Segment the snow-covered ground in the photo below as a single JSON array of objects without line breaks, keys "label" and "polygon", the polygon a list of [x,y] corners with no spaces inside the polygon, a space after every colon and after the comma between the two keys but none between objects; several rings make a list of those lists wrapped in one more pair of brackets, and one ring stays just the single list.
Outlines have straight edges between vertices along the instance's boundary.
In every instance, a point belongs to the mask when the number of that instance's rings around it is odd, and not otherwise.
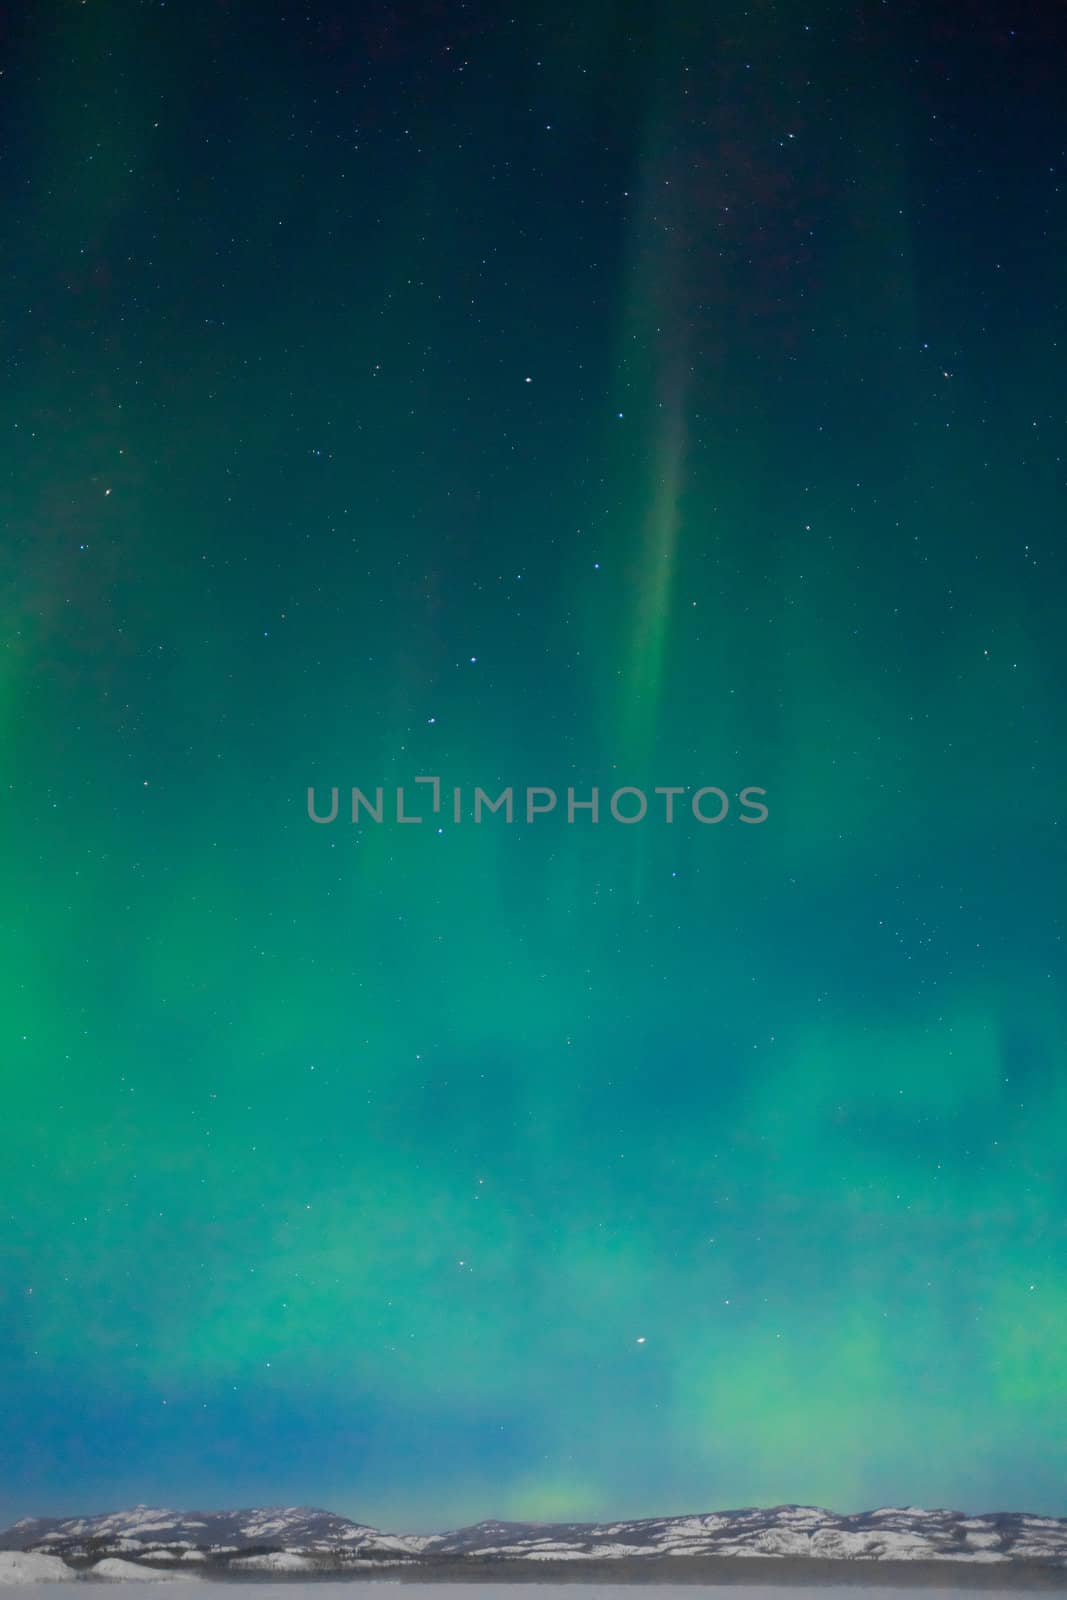
[{"label": "snow-covered ground", "polygon": [[59,1557],[44,1554],[15,1551],[0,1551],[0,1583],[6,1590],[11,1586],[20,1586],[50,1582],[70,1581],[76,1576]]},{"label": "snow-covered ground", "polygon": [[173,1581],[171,1573],[166,1571],[155,1571],[139,1564],[119,1558],[105,1558],[96,1563],[85,1572],[83,1580],[106,1581],[164,1582],[169,1583]]}]

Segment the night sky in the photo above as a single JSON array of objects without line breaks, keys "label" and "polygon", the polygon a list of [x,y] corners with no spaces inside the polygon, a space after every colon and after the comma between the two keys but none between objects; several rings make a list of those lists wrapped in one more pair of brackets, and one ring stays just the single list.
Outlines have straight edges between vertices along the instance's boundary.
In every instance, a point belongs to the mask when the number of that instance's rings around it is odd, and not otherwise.
[{"label": "night sky", "polygon": [[[0,1516],[162,1505],[319,1504],[389,1528],[430,1530],[485,1518],[592,1519],[799,1501],[846,1511],[892,1503],[1067,1513],[1067,1110],[1063,815],[1067,754],[1063,467],[1064,45],[1052,8],[978,0],[917,3],[342,0],[45,0],[1,9],[3,202],[0,523],[3,1179],[0,1206]],[[554,814],[451,818],[451,791],[556,788]],[[722,788],[732,807],[720,825],[699,822],[684,794],[669,825],[655,787]],[[625,785],[653,798],[643,821],[616,822],[607,799]],[[350,788],[386,789],[384,821],[349,820]],[[342,794],[336,823],[309,820],[307,788]],[[767,820],[745,826],[736,795],[764,788]],[[566,789],[603,807],[566,821]],[[395,786],[421,825],[395,821]]]}]

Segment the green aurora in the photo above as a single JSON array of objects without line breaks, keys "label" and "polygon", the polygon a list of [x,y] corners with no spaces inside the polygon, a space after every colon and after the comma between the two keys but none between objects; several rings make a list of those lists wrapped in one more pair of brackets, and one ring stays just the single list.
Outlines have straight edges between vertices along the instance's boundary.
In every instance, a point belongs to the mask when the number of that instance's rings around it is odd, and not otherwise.
[{"label": "green aurora", "polygon": [[[7,1517],[131,1505],[321,1504],[388,1528],[438,1529],[487,1517],[598,1518],[789,1502],[1067,1511],[1064,880],[1063,145],[1041,9],[864,4],[487,6],[45,4],[7,27],[2,550],[4,1257],[0,1311],[1,1476]],[[312,825],[306,790],[410,786],[422,774],[463,789],[715,787],[768,791],[765,824],[640,821],[429,822]]]}]

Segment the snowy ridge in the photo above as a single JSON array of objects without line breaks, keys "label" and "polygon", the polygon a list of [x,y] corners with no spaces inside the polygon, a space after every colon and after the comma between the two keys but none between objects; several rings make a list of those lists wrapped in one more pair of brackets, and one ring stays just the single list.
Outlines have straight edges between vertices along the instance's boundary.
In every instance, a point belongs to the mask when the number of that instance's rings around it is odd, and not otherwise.
[{"label": "snowy ridge", "polygon": [[1067,1566],[1067,1521],[1010,1513],[993,1513],[975,1518],[953,1511],[890,1508],[844,1516],[816,1507],[785,1506],[768,1509],[750,1508],[708,1514],[605,1524],[552,1525],[484,1523],[430,1540],[429,1552],[545,1560],[644,1558],[655,1556],[791,1557],[878,1561],[946,1561],[976,1563],[1031,1561]]},{"label": "snowy ridge", "polygon": [[781,1506],[607,1523],[542,1524],[489,1521],[441,1535],[389,1534],[329,1512],[312,1507],[273,1507],[217,1512],[185,1512],[139,1506],[129,1510],[85,1517],[22,1520],[0,1535],[0,1582],[29,1581],[34,1575],[163,1578],[226,1571],[283,1575],[370,1570],[374,1567],[450,1567],[460,1578],[464,1562],[627,1562],[629,1571],[657,1558],[775,1558],[792,1563],[798,1558],[868,1563],[937,1562],[1000,1567],[1005,1574],[1022,1566],[1059,1569],[1067,1587],[1067,1520],[1017,1513],[968,1514],[901,1506],[842,1516],[818,1507]]}]

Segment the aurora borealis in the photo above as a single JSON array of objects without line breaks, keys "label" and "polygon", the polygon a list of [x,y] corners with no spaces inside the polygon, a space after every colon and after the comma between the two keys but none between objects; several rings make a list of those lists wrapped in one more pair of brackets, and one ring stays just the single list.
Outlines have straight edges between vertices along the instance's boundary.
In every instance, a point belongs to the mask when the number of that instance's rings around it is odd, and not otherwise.
[{"label": "aurora borealis", "polygon": [[[44,3],[4,15],[3,532],[0,544],[4,1148],[0,1467],[4,1519],[133,1505],[319,1504],[389,1529],[438,1529],[484,1518],[632,1517],[756,1504],[930,1505],[1067,1514],[1064,991],[1063,124],[1055,103],[1063,30],[1052,9],[1003,3],[543,3]],[[310,823],[307,789],[397,787],[431,773],[449,788],[763,787],[766,823],[536,821]]]}]

